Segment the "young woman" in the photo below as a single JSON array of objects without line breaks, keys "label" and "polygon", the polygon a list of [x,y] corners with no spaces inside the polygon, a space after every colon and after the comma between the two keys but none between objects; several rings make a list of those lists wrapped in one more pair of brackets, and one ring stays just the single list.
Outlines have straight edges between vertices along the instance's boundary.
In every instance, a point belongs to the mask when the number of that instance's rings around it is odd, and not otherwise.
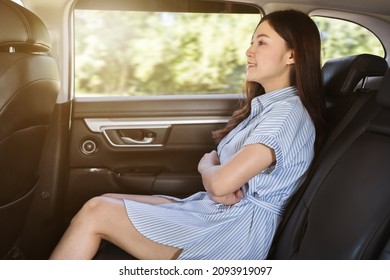
[{"label": "young woman", "polygon": [[206,192],[199,192],[185,199],[162,196],[146,196],[109,194],[94,198],[87,202],[75,217],[51,256],[52,259],[89,259],[94,257],[102,239],[109,240],[138,259],[266,259],[275,232],[289,199],[302,182],[315,153],[315,146],[319,145],[322,131],[323,92],[320,65],[320,37],[316,25],[306,14],[296,11],[289,10],[271,13],[263,18],[253,34],[251,45],[247,51],[246,98],[241,108],[235,112],[226,127],[213,133],[218,145],[218,150],[204,155],[198,166]]}]

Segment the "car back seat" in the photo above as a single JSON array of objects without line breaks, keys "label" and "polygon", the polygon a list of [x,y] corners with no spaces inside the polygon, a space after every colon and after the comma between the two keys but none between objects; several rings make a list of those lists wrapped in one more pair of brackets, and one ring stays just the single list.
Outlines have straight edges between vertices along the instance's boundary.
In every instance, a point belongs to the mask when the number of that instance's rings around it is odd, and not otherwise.
[{"label": "car back seat", "polygon": [[[369,94],[377,88],[358,86],[358,84],[364,85],[363,81],[369,77],[378,76],[383,76],[387,68],[387,62],[382,58],[377,56],[365,54],[330,60],[324,65],[323,72],[327,103],[327,110],[331,119],[330,128],[338,127],[336,132],[331,134],[332,139],[328,141],[328,149],[331,141],[333,143],[343,129],[355,114],[373,94]],[[133,257],[108,242],[103,242],[95,258],[96,259],[133,259]],[[270,254],[270,258],[287,258],[282,255],[286,242],[289,247],[284,249],[289,253],[292,245],[297,244],[291,240],[287,243],[285,235],[280,231],[275,241],[282,239],[280,244],[274,244],[273,253]],[[290,230],[291,225],[286,223],[284,219],[282,228],[286,227]],[[293,213],[295,207],[291,206],[288,210],[289,215]],[[296,204],[300,195],[295,196]],[[294,236],[294,240],[300,237]],[[347,117],[342,119],[346,113]]]},{"label": "car back seat", "polygon": [[390,235],[390,174],[389,170],[390,150],[390,70],[387,70],[378,93],[369,95],[347,122],[341,122],[342,130],[336,128],[337,136],[331,138],[321,151],[312,176],[308,178],[308,182],[290,205],[287,213],[279,228],[269,255],[269,259],[376,259],[389,257],[389,243],[386,248]]}]

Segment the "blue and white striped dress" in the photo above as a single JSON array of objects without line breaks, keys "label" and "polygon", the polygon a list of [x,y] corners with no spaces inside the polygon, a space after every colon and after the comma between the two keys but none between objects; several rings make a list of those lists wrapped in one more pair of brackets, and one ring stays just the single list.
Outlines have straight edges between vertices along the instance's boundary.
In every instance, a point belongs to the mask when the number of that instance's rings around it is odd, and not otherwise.
[{"label": "blue and white striped dress", "polygon": [[127,200],[124,201],[128,216],[137,230],[146,237],[159,243],[183,249],[179,259],[266,259],[276,229],[279,223],[287,202],[302,181],[311,162],[314,154],[313,149],[315,138],[315,128],[306,110],[301,102],[295,87],[290,87],[262,95],[253,99],[251,114],[222,140],[218,146],[218,153],[222,164],[226,161],[245,145],[261,143],[274,149],[276,156],[276,163],[251,179],[242,188],[245,194],[241,201],[231,206],[226,206],[212,202],[206,192],[200,192],[184,199],[175,199],[179,202],[159,205],[149,205]]}]

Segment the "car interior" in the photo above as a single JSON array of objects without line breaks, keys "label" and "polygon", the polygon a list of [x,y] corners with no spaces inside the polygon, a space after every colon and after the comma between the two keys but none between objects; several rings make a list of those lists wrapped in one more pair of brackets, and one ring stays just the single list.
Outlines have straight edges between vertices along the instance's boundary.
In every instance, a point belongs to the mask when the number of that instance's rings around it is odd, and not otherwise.
[{"label": "car interior", "polygon": [[[330,58],[322,65],[328,125],[327,138],[313,162],[304,182],[293,197],[279,226],[268,256],[270,260],[304,259],[309,260],[390,259],[390,173],[387,165],[390,154],[390,35],[390,4],[385,1],[287,1],[283,4],[269,0],[233,1],[146,1],[141,5],[136,1],[116,0],[109,3],[99,0],[62,0],[58,1],[36,0],[15,1],[0,0],[0,220],[1,226],[0,255],[2,259],[47,259],[72,218],[88,199],[109,192],[140,194],[162,194],[184,197],[202,190],[202,182],[196,168],[201,156],[215,147],[210,132],[225,124],[242,96],[238,94],[141,97],[75,97],[74,25],[74,11],[92,9],[151,11],[191,11],[212,13],[229,9],[236,12],[265,14],[274,10],[292,8],[302,10],[314,16],[321,15],[333,18],[343,18],[367,27],[382,41],[384,55],[361,53]],[[112,244],[103,242],[95,260],[135,259]]]}]

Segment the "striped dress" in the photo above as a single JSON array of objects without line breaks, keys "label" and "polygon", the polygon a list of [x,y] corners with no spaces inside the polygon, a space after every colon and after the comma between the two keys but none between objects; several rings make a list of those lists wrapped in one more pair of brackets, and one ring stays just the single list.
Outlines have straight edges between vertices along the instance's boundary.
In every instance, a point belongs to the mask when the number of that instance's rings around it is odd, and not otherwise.
[{"label": "striped dress", "polygon": [[149,205],[127,200],[124,201],[128,216],[137,230],[146,237],[159,243],[183,249],[179,259],[266,259],[275,232],[288,201],[304,178],[313,157],[313,149],[315,138],[315,128],[306,110],[301,102],[295,87],[290,87],[276,91],[267,93],[252,100],[252,107],[250,116],[243,121],[220,142],[217,150],[222,164],[230,158],[245,145],[261,143],[270,147],[275,151],[276,161],[274,165],[267,168],[248,181],[242,188],[244,196],[241,201],[231,206],[227,206],[213,202],[208,196],[206,192],[200,192],[184,199],[171,198],[178,202],[159,205]]}]

